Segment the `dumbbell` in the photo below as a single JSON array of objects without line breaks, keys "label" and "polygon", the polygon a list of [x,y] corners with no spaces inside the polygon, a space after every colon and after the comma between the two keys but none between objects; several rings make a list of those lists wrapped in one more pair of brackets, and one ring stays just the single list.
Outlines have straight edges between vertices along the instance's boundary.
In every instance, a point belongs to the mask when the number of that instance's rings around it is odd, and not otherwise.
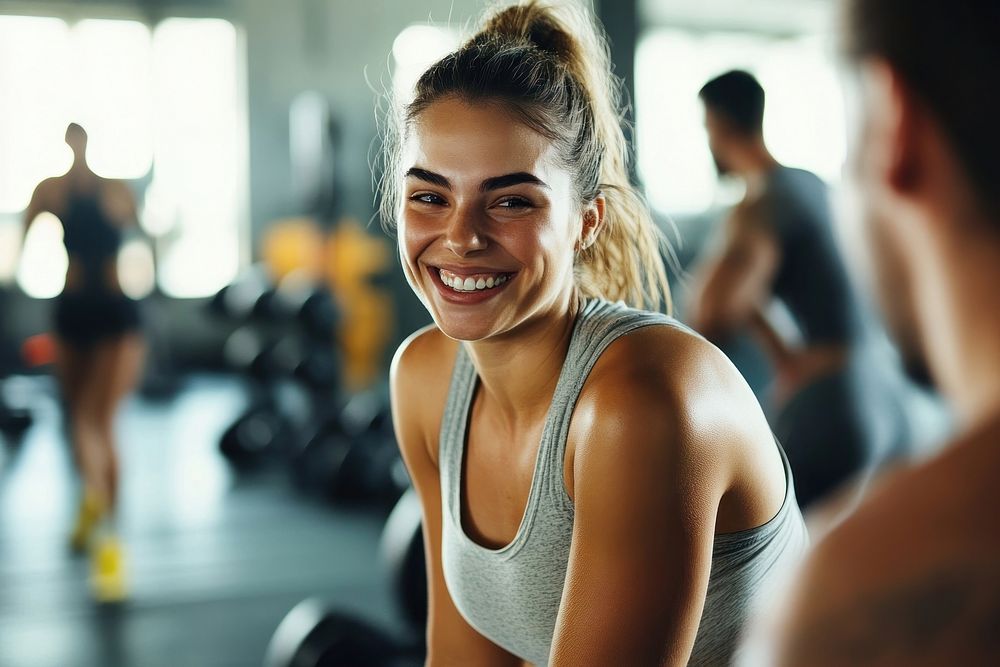
[{"label": "dumbbell", "polygon": [[272,637],[265,654],[264,667],[399,667],[422,664],[419,650],[401,644],[384,631],[350,614],[331,609],[314,597],[298,603],[283,619]]},{"label": "dumbbell", "polygon": [[339,315],[333,296],[327,287],[297,273],[291,273],[281,280],[273,294],[269,295],[259,306],[260,312],[277,321],[288,323],[297,322],[304,333],[320,340],[331,340]]},{"label": "dumbbell", "polygon": [[417,641],[423,641],[428,611],[427,585],[422,528],[422,513],[419,499],[412,487],[403,494],[390,514],[382,533],[379,549],[380,562],[390,584],[398,609]]},{"label": "dumbbell", "polygon": [[33,423],[33,417],[30,411],[26,409],[0,404],[0,432],[9,437],[15,438],[19,438],[30,428]]},{"label": "dumbbell", "polygon": [[[250,377],[265,383],[284,377],[297,376],[303,372],[299,367],[308,357],[302,345],[292,336],[266,338],[251,325],[246,325],[235,330],[227,339],[223,349],[223,357],[230,368],[247,373]],[[315,371],[316,376],[327,371],[324,368]],[[320,365],[313,361],[312,366]]]},{"label": "dumbbell", "polygon": [[295,378],[299,380],[313,393],[328,395],[332,394],[340,385],[342,371],[339,357],[336,351],[330,343],[311,340],[304,345],[299,357],[294,366],[292,373]]},{"label": "dumbbell", "polygon": [[292,435],[292,427],[288,419],[269,403],[264,403],[252,407],[239,417],[223,434],[220,440],[220,451],[229,461],[239,468],[248,469],[258,467],[265,461],[274,457],[281,451],[283,443],[288,442]]},{"label": "dumbbell", "polygon": [[315,435],[308,439],[293,461],[293,473],[298,486],[310,494],[321,496],[337,503],[392,503],[397,499],[406,481],[400,477],[400,457],[394,440],[388,439],[376,432],[349,436],[343,430],[338,420],[331,420],[321,426]]},{"label": "dumbbell", "polygon": [[[41,333],[30,336],[24,340],[20,348],[21,358],[25,365],[31,368],[38,368],[55,363],[58,354],[58,350],[55,340],[50,333]],[[26,407],[10,405],[6,402],[0,391],[0,432],[9,438],[19,439],[30,428],[34,421],[32,411]]]},{"label": "dumbbell", "polygon": [[335,502],[351,503],[370,502],[391,504],[396,501],[408,483],[392,431],[388,407],[380,397],[374,394],[359,394],[352,398],[337,416],[320,425],[316,432],[296,455],[293,464],[293,472],[300,487],[311,493],[325,497]]},{"label": "dumbbell", "polygon": [[230,284],[222,288],[209,302],[209,310],[217,315],[233,321],[244,322],[255,316],[268,319],[275,290],[270,281],[265,270],[259,267],[254,267],[240,276]]}]

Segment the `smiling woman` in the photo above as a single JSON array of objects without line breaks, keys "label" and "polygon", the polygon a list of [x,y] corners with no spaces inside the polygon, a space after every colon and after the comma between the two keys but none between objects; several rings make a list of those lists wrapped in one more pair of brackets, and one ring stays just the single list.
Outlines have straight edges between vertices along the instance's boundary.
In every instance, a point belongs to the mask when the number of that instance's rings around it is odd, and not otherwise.
[{"label": "smiling woman", "polygon": [[747,385],[719,351],[663,314],[641,310],[669,300],[657,233],[644,204],[628,182],[617,98],[601,33],[588,13],[574,5],[527,2],[494,12],[477,35],[423,73],[411,104],[397,108],[383,191],[385,222],[398,227],[399,253],[406,277],[436,324],[413,335],[399,348],[392,369],[393,414],[400,446],[422,503],[429,580],[428,664],[722,664],[733,656],[743,621],[778,571],[804,548],[805,535],[787,466]]}]

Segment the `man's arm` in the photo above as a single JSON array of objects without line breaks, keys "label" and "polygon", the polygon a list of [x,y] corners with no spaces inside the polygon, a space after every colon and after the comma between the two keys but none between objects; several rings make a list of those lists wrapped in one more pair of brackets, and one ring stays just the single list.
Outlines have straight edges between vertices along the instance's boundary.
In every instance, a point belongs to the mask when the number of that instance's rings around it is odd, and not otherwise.
[{"label": "man's arm", "polygon": [[708,266],[695,292],[697,296],[690,319],[691,326],[710,339],[717,340],[737,330],[751,325],[753,318],[769,300],[773,281],[780,259],[780,249],[773,233],[761,217],[763,213],[760,206],[739,206],[727,221],[725,238],[721,252]]}]

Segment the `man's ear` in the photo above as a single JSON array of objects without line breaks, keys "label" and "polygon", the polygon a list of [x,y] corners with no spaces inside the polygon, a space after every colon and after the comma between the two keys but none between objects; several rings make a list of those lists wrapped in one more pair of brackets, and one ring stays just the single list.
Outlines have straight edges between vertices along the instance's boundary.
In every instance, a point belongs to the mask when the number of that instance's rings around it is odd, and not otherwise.
[{"label": "man's ear", "polygon": [[603,228],[605,220],[606,200],[604,194],[598,194],[595,199],[583,207],[583,221],[580,238],[578,242],[580,250],[588,248],[592,245]]},{"label": "man's ear", "polygon": [[867,99],[865,112],[867,116],[868,130],[864,139],[869,145],[865,148],[871,162],[869,176],[878,179],[893,197],[912,199],[925,182],[926,172],[926,108],[894,68],[883,60],[871,59],[862,66],[863,78]]}]

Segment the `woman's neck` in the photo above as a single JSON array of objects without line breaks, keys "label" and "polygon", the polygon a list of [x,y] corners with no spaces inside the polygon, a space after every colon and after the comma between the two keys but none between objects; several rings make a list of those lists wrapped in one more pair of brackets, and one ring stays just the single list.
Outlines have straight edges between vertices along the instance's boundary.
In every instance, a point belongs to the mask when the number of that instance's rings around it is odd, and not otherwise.
[{"label": "woman's neck", "polygon": [[571,293],[561,298],[547,310],[533,316],[507,335],[465,344],[481,381],[480,398],[488,401],[512,427],[533,422],[546,414],[567,354],[577,315],[582,306],[582,300],[574,288]]}]

